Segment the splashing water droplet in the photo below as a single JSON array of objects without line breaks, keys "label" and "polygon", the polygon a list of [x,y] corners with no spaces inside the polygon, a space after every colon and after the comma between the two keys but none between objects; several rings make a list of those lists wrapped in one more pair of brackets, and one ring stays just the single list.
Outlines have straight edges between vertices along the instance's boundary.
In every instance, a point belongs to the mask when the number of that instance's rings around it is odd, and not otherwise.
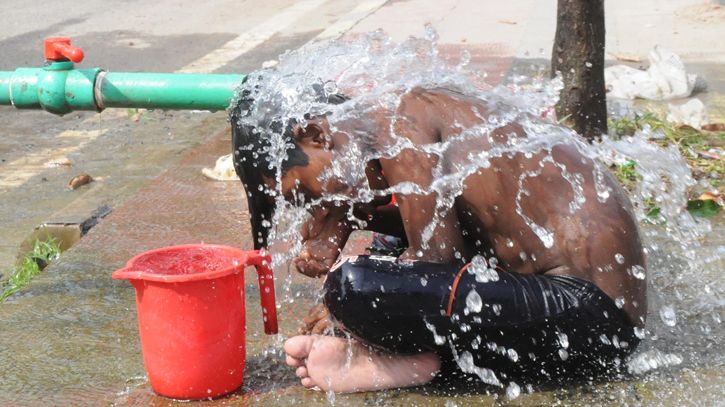
[{"label": "splashing water droplet", "polygon": [[428,281],[425,277],[421,277],[420,279],[421,285],[425,287],[426,286],[427,286]]},{"label": "splashing water droplet", "polygon": [[[498,273],[493,269],[489,268],[488,265],[483,257],[477,254],[471,261],[468,271],[470,274],[474,274],[477,282],[481,283],[485,283],[493,281],[498,281],[499,277]],[[493,260],[492,264],[495,264],[495,259],[491,259]]]},{"label": "splashing water droplet", "polygon": [[634,329],[634,333],[637,338],[641,340],[646,338],[646,332],[644,328],[635,327]]},{"label": "splashing water droplet", "polygon": [[559,345],[563,348],[565,349],[569,347],[569,343],[568,336],[564,333],[557,333],[558,341]]},{"label": "splashing water droplet", "polygon": [[338,92],[338,87],[336,83],[334,81],[330,80],[330,81],[325,82],[323,86],[323,89],[326,95],[329,95],[334,94]]},{"label": "splashing water droplet", "polygon": [[474,288],[469,293],[466,298],[466,306],[470,313],[478,313],[482,310],[483,304],[482,300],[480,296]]},{"label": "splashing water droplet", "polygon": [[479,255],[477,255],[472,258],[471,263],[469,267],[469,272],[474,273],[474,275],[476,271],[481,270],[488,268],[488,265],[486,261],[483,256]]},{"label": "splashing water droplet", "polygon": [[615,301],[615,305],[619,308],[621,309],[625,304],[626,302],[625,298],[620,296],[621,297],[616,298]]},{"label": "splashing water droplet", "polygon": [[514,382],[511,382],[507,388],[506,389],[506,394],[507,398],[511,399],[515,399],[519,397],[521,393],[521,391],[520,386]]},{"label": "splashing water droplet", "polygon": [[514,246],[514,242],[510,239],[507,239],[506,244],[507,247],[512,248]]},{"label": "splashing water droplet", "polygon": [[624,256],[622,254],[618,253],[614,256],[617,263],[622,264],[624,264],[625,260]]},{"label": "splashing water droplet", "polygon": [[674,308],[670,305],[666,305],[661,308],[659,312],[661,320],[668,326],[673,327],[677,324],[676,314]]},{"label": "splashing water droplet", "polygon": [[[336,400],[336,396],[334,391],[332,390],[327,390],[329,391],[325,392],[326,398],[327,403],[328,403],[333,406],[335,405]],[[330,385],[331,381],[330,379],[329,381],[329,377],[326,376],[326,381],[328,382],[328,386]]]},{"label": "splashing water droplet", "polygon": [[631,274],[636,278],[640,280],[644,280],[646,277],[646,271],[644,267],[639,265],[634,265],[630,270]]},{"label": "splashing water droplet", "polygon": [[467,351],[462,352],[459,357],[454,348],[453,355],[461,370],[466,373],[474,373],[485,383],[500,386],[502,386],[496,375],[490,368],[483,368],[476,366],[473,360],[473,355]]},{"label": "splashing water droplet", "polygon": [[471,53],[467,50],[462,50],[460,54],[460,61],[459,66],[461,67],[465,67],[470,63],[471,57]]},{"label": "splashing water droplet", "polygon": [[496,268],[498,265],[498,259],[494,257],[492,257],[488,259],[488,261],[490,268]]}]

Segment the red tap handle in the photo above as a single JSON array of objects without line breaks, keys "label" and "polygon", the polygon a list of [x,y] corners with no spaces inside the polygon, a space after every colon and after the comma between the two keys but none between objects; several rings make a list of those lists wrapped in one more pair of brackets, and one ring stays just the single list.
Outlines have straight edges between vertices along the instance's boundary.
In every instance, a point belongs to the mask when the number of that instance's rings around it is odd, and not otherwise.
[{"label": "red tap handle", "polygon": [[45,41],[45,59],[55,61],[62,59],[69,59],[75,63],[78,63],[82,61],[84,57],[84,52],[79,48],[71,46],[69,38],[62,37],[46,38]]},{"label": "red tap handle", "polygon": [[267,265],[271,264],[271,258],[266,252],[262,253],[256,250],[252,252],[248,252],[249,257],[248,264],[256,266],[259,283],[264,322],[265,333],[269,335],[278,333],[278,324],[276,308],[275,291],[273,270]]}]

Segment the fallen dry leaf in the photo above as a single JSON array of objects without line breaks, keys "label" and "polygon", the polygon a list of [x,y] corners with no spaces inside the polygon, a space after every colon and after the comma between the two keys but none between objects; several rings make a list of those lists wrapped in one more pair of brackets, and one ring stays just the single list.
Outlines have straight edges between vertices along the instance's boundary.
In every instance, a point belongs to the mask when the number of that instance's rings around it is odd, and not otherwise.
[{"label": "fallen dry leaf", "polygon": [[70,161],[67,157],[61,156],[63,157],[60,157],[54,158],[44,163],[44,166],[48,167],[65,166],[70,166],[72,165]]},{"label": "fallen dry leaf", "polygon": [[712,131],[705,128],[705,127],[709,125],[703,125],[700,129],[692,127],[688,125],[684,124],[678,126],[678,129],[687,130],[691,130],[704,135],[714,135],[719,133],[723,131]]},{"label": "fallen dry leaf", "polygon": [[93,181],[93,179],[90,175],[86,174],[82,174],[75,176],[68,184],[68,188],[72,190],[74,190],[78,188],[83,185],[87,184]]},{"label": "fallen dry leaf", "polygon": [[706,151],[695,149],[693,149],[694,152],[701,156],[706,158],[713,159],[721,160],[723,159],[720,155]]},{"label": "fallen dry leaf", "polygon": [[701,128],[708,131],[717,132],[725,132],[725,123],[712,123],[710,124],[702,125]]},{"label": "fallen dry leaf", "polygon": [[516,25],[517,23],[516,21],[506,20],[500,20],[497,22],[505,24]]},{"label": "fallen dry leaf", "polygon": [[717,200],[719,199],[719,195],[716,195],[709,192],[706,192],[696,199],[701,200]]},{"label": "fallen dry leaf", "polygon": [[608,54],[612,55],[616,60],[632,62],[641,62],[641,58],[639,57],[632,57],[619,54],[612,52],[608,52]]},{"label": "fallen dry leaf", "polygon": [[138,122],[140,120],[141,114],[142,113],[135,113],[130,119],[135,122]]}]

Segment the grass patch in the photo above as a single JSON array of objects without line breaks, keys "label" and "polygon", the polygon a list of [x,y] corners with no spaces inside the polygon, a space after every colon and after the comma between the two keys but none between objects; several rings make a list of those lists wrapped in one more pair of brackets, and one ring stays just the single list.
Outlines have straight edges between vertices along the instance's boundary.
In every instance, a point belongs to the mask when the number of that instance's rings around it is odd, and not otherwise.
[{"label": "grass patch", "polygon": [[631,192],[634,187],[638,181],[642,179],[642,176],[638,173],[636,171],[635,167],[636,163],[630,159],[628,162],[622,165],[616,165],[616,164],[612,167],[612,171],[615,176],[626,190]]},{"label": "grass patch", "polygon": [[[647,128],[663,136],[649,141],[663,146],[676,145],[681,155],[685,158],[694,178],[699,182],[705,181],[712,187],[718,189],[721,193],[725,193],[725,131],[717,131],[699,130],[688,126],[666,121],[664,113],[652,111],[645,113],[636,113],[632,116],[628,116],[609,120],[608,127],[617,137],[632,136],[637,131]],[[626,164],[613,166],[612,171],[624,188],[631,192],[636,184],[641,180],[641,175],[637,173],[635,161],[628,161]],[[687,208],[694,217],[711,217],[721,210],[722,206],[713,200],[704,201],[695,199],[689,200]],[[651,218],[656,218],[660,209],[651,203],[646,203],[645,213]]]},{"label": "grass patch", "polygon": [[60,255],[61,251],[59,245],[51,238],[47,241],[36,240],[31,251],[27,253],[20,264],[14,267],[10,273],[10,277],[0,283],[0,287],[3,291],[0,295],[0,303],[4,302],[6,299],[25,286],[47,266],[50,262],[54,260]]},{"label": "grass patch", "polygon": [[[664,117],[664,113],[656,112],[648,112],[646,113],[635,113],[633,117],[624,117],[609,120],[608,126],[611,131],[618,136],[632,136],[637,130],[641,130],[647,126],[654,132],[660,132],[664,137],[650,141],[663,146],[672,145],[677,146],[682,156],[686,159],[695,179],[699,181],[705,179],[714,187],[725,187],[725,154],[718,151],[725,151],[725,131],[716,131],[698,130],[686,125],[668,122]],[[621,171],[614,169],[615,173],[626,188],[629,174],[625,168]],[[710,153],[711,149],[720,150]]]}]

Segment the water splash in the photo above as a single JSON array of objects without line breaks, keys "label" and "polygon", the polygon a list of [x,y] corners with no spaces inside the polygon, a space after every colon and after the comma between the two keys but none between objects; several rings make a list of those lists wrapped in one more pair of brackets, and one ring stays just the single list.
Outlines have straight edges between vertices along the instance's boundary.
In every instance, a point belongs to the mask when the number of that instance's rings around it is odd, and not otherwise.
[{"label": "water splash", "polygon": [[[510,85],[493,88],[485,82],[486,74],[470,69],[470,53],[462,53],[460,60],[449,63],[438,56],[435,33],[428,27],[424,38],[412,38],[399,45],[378,30],[349,43],[336,42],[310,50],[291,51],[281,56],[277,69],[254,72],[238,92],[250,92],[256,101],[238,124],[257,126],[260,136],[269,139],[270,168],[279,169],[290,147],[269,125],[274,121],[305,123],[305,117],[327,115],[332,130],[356,135],[354,140],[319,177],[329,188],[322,198],[293,205],[281,197],[280,182],[264,191],[274,199],[276,207],[269,239],[274,267],[285,267],[302,249],[300,230],[310,208],[325,201],[343,206],[370,202],[381,195],[436,195],[436,203],[421,234],[425,246],[464,189],[464,179],[482,170],[495,168],[497,160],[522,156],[539,161],[540,167],[554,166],[573,197],[567,208],[575,215],[587,202],[582,190],[586,182],[593,182],[597,201],[604,203],[613,198],[608,167],[634,162],[641,177],[631,195],[648,257],[648,271],[641,264],[630,267],[631,276],[648,282],[650,316],[646,330],[638,330],[638,337],[646,339],[628,366],[636,374],[651,370],[642,367],[644,358],[654,368],[689,362],[694,364],[725,360],[710,344],[712,335],[723,333],[721,316],[725,306],[723,275],[711,272],[722,268],[722,252],[702,246],[701,239],[713,229],[708,221],[697,221],[685,210],[688,192],[697,185],[685,161],[675,146],[662,147],[650,141],[660,135],[648,127],[631,137],[604,137],[600,143],[588,144],[571,130],[546,119],[562,87],[561,79],[544,80],[541,73],[530,78],[517,76]],[[458,125],[458,133],[444,142],[419,146],[395,133],[395,115],[403,94],[415,88],[444,88],[482,100],[492,113],[475,126]],[[384,190],[372,190],[367,183],[365,165],[369,160],[391,158],[407,148],[439,157],[475,138],[489,138],[494,130],[515,122],[520,124],[527,137],[512,137],[485,150],[470,150],[465,160],[445,169],[440,159],[431,184],[402,183]],[[540,170],[522,171],[514,185],[516,197],[515,213],[547,249],[555,245],[556,231],[530,214],[522,203],[531,198],[531,182],[542,175]],[[554,157],[553,149],[563,146],[577,150],[584,159],[593,162],[591,174],[576,173]],[[480,282],[497,281],[496,259],[476,255],[468,271]],[[493,371],[473,365],[472,355],[464,353],[457,360],[465,370],[479,375],[483,381],[500,384]],[[343,93],[351,99],[337,106],[319,102],[319,88],[326,94]],[[373,146],[379,141],[378,134],[392,132],[391,141],[382,148]],[[536,261],[537,255],[516,249],[522,262]],[[346,217],[363,228],[369,219],[357,219],[350,208]],[[466,303],[470,313],[479,308],[474,297]],[[378,123],[364,118],[373,114],[389,119]],[[620,254],[611,260],[614,266],[628,261]],[[655,215],[648,216],[652,203],[661,210]],[[687,358],[650,355],[684,354]],[[513,249],[517,243],[513,239],[505,245]],[[679,339],[688,336],[687,344]]]},{"label": "water splash", "polygon": [[480,313],[483,307],[483,303],[481,298],[475,289],[471,289],[466,298],[466,307],[463,312],[467,315],[470,313]]}]

